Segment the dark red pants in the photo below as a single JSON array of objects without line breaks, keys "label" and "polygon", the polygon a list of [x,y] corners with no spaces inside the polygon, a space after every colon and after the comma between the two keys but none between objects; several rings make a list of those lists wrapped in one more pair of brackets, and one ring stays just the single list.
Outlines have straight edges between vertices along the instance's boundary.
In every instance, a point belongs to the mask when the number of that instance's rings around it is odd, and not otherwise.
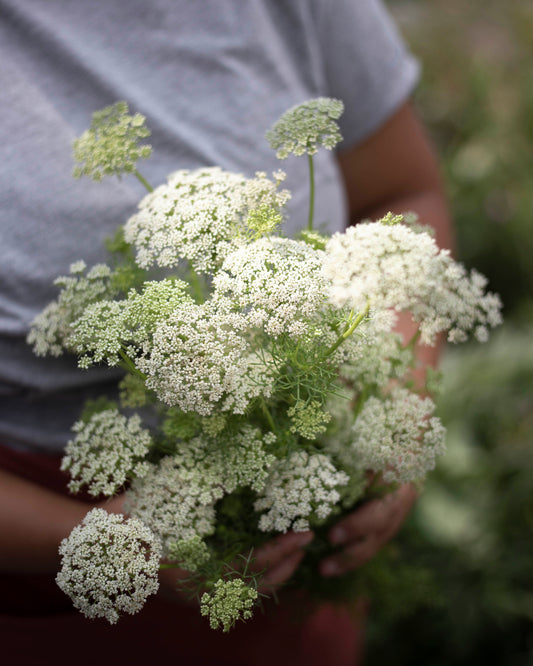
[{"label": "dark red pants", "polygon": [[[20,666],[94,666],[98,664],[126,664],[132,666],[168,664],[191,666],[355,666],[360,663],[362,640],[360,619],[346,609],[327,604],[315,609],[302,609],[306,602],[269,604],[263,613],[257,610],[253,619],[239,624],[227,634],[211,630],[206,618],[201,617],[198,611],[157,598],[151,599],[137,615],[123,617],[113,627],[104,620],[89,620],[72,608],[70,600],[56,586],[52,576],[18,575],[0,574],[0,662]],[[59,471],[59,458],[40,454],[22,454],[0,446],[0,467],[59,493],[68,494],[66,487],[67,478]]]}]

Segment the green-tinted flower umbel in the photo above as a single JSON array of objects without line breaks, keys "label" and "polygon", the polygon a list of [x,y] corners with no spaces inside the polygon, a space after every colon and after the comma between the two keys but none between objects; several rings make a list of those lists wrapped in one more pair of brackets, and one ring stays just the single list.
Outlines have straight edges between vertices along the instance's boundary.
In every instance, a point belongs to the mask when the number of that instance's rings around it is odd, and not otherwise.
[{"label": "green-tinted flower umbel", "polygon": [[77,179],[83,175],[91,177],[94,181],[99,181],[106,175],[115,175],[119,176],[124,173],[136,173],[136,162],[142,158],[148,158],[151,153],[151,145],[140,145],[139,141],[149,136],[151,132],[145,125],[145,117],[138,113],[130,115],[127,103],[122,100],[93,114],[90,128],[74,141],[73,147],[75,160],[78,164],[74,170],[74,175]]},{"label": "green-tinted flower umbel", "polygon": [[267,133],[266,137],[279,159],[285,159],[290,153],[299,156],[304,154],[315,155],[320,146],[331,150],[342,138],[337,121],[342,114],[344,109],[342,101],[332,98],[321,97],[313,99],[293,107],[286,111]]}]

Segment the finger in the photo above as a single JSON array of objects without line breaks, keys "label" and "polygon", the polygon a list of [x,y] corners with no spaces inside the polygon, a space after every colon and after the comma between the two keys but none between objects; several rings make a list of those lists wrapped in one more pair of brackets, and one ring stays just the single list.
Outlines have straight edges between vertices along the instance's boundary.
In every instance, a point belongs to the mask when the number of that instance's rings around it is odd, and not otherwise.
[{"label": "finger", "polygon": [[294,573],[305,555],[304,550],[300,549],[283,559],[275,566],[267,570],[263,578],[259,587],[260,592],[268,593],[273,591],[277,587],[287,582]]},{"label": "finger", "polygon": [[391,493],[380,499],[370,501],[337,523],[331,530],[329,534],[329,539],[332,544],[339,545],[351,542],[358,538],[364,537],[371,533],[388,532],[392,528],[397,529],[407,515],[418,494],[411,484],[402,485],[396,492]]},{"label": "finger", "polygon": [[303,548],[313,540],[314,536],[313,532],[308,531],[304,532],[289,532],[274,538],[255,550],[252,568],[255,572],[265,569],[273,569],[285,559],[297,553],[303,553]]},{"label": "finger", "polygon": [[391,495],[382,499],[369,501],[357,510],[353,512],[336,524],[329,533],[330,542],[335,545],[339,545],[350,542],[356,539],[364,537],[373,532],[381,531],[390,520],[396,509]]},{"label": "finger", "polygon": [[319,568],[320,572],[323,576],[330,577],[339,576],[363,565],[374,557],[387,540],[384,535],[372,534],[366,538],[346,547],[343,551],[322,561]]}]

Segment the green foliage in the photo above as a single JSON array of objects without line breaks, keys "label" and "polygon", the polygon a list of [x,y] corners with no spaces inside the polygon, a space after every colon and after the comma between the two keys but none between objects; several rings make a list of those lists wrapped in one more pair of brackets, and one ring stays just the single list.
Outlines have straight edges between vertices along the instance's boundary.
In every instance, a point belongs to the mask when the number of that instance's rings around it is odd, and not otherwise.
[{"label": "green foliage", "polygon": [[148,395],[145,388],[143,380],[138,375],[132,374],[128,374],[119,382],[119,393],[120,403],[122,407],[126,407],[133,408],[142,407],[148,402]]}]

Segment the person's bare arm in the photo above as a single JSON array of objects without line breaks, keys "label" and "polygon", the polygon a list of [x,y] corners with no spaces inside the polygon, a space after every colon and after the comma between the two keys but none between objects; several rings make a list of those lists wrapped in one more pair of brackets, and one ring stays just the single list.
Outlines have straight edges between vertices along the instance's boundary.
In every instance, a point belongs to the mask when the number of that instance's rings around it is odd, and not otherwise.
[{"label": "person's bare arm", "polygon": [[58,552],[59,544],[83,518],[89,510],[89,506],[73,498],[65,497],[0,469],[0,569],[5,572],[17,573],[52,573],[58,570],[60,558]]},{"label": "person's bare arm", "polygon": [[[437,244],[442,248],[452,248],[452,226],[435,156],[421,124],[409,103],[399,109],[379,131],[363,143],[339,155],[339,163],[345,185],[351,224],[356,224],[364,219],[377,220],[389,211],[397,214],[411,212],[418,214],[420,223],[433,228]],[[331,529],[329,537],[332,544],[341,547],[338,553],[325,559],[321,564],[322,575],[338,575],[360,566],[373,557],[399,530],[416,499],[416,492],[411,485],[403,485],[396,492],[382,499],[368,502],[341,521]],[[439,344],[434,347],[417,346],[416,353],[421,367],[416,379],[422,385],[425,367],[437,365],[439,354]],[[400,318],[398,329],[407,343],[417,329],[406,314]]]},{"label": "person's bare arm", "polygon": [[424,129],[411,106],[408,102],[398,110],[381,129],[362,143],[340,154],[338,158],[348,201],[350,223],[355,224],[364,219],[377,219],[390,211],[394,213],[413,212],[419,214],[420,222],[434,228],[437,244],[443,248],[451,248],[453,236],[448,207],[444,194],[438,165]]}]

